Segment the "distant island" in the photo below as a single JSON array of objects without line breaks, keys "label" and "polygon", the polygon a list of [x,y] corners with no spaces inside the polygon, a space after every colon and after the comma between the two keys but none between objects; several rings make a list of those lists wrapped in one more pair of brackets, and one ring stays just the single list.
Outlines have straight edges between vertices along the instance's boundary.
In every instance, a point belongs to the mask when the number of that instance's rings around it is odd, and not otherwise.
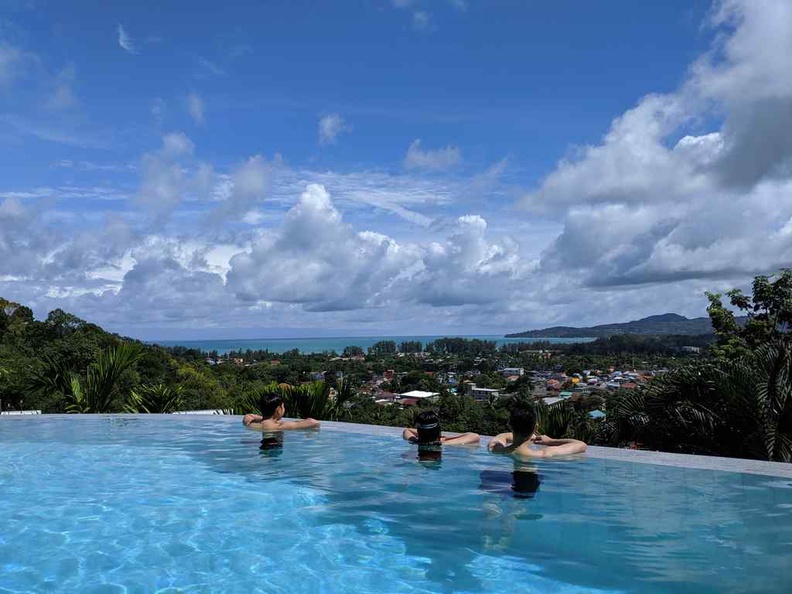
[{"label": "distant island", "polygon": [[673,313],[666,313],[624,323],[615,323],[586,327],[579,327],[559,326],[510,334],[506,334],[505,338],[571,338],[606,337],[618,334],[653,335],[704,335],[713,333],[710,317],[689,318]]}]

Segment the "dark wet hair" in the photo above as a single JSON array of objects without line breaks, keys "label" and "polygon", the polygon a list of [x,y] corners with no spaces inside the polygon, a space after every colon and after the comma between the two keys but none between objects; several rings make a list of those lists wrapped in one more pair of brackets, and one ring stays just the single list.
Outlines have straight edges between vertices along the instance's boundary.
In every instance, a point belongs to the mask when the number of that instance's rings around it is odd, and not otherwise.
[{"label": "dark wet hair", "polygon": [[277,394],[268,394],[264,393],[261,397],[259,406],[261,410],[262,417],[265,419],[271,418],[280,405],[283,404],[283,398]]},{"label": "dark wet hair", "polygon": [[537,423],[535,413],[533,407],[529,405],[518,405],[511,409],[509,424],[514,432],[524,435],[529,435],[534,432]]},{"label": "dark wet hair", "polygon": [[415,419],[418,436],[418,444],[435,444],[440,442],[441,432],[439,417],[435,411],[430,410],[419,413]]}]

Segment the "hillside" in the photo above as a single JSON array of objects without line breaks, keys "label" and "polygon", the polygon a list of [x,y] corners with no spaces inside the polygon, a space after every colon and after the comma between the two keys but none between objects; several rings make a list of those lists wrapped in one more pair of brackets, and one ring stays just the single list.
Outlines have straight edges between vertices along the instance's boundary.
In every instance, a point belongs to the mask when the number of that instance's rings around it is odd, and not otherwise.
[{"label": "hillside", "polygon": [[709,317],[689,318],[673,313],[666,313],[624,323],[616,323],[587,327],[580,327],[558,326],[509,334],[505,335],[510,338],[542,338],[605,337],[620,334],[661,335],[700,335],[713,333]]}]

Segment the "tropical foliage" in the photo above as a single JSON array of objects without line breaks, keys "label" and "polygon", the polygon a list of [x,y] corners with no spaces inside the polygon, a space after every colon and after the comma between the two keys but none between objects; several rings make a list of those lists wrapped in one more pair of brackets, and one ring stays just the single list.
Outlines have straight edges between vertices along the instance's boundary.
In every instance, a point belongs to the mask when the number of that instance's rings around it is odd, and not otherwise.
[{"label": "tropical foliage", "polygon": [[182,386],[171,387],[161,383],[154,385],[148,385],[133,389],[130,393],[128,402],[124,405],[124,411],[132,413],[146,413],[155,414],[172,413],[179,410],[183,407],[183,403]]}]

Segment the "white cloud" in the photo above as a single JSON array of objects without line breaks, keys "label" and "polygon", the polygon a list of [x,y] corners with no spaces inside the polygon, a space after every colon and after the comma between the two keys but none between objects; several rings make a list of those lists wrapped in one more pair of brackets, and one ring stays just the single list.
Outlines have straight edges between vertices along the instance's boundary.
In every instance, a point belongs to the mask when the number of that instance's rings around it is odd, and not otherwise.
[{"label": "white cloud", "polygon": [[127,33],[122,24],[118,24],[117,29],[117,36],[118,45],[129,54],[136,54],[137,50],[134,41],[131,36]]},{"label": "white cloud", "polygon": [[138,201],[153,217],[155,221],[164,222],[182,202],[190,186],[190,179],[184,161],[192,156],[194,149],[194,144],[183,132],[172,132],[162,136],[162,146],[159,151],[148,153],[141,159],[140,169],[141,175],[141,186],[138,193]]},{"label": "white cloud", "polygon": [[209,216],[211,222],[218,224],[230,218],[234,219],[242,217],[245,222],[250,222],[253,215],[249,212],[265,200],[271,188],[273,170],[281,162],[277,159],[272,162],[267,162],[260,154],[248,159],[235,169],[222,187],[220,195],[222,202]]},{"label": "white cloud", "polygon": [[513,293],[519,281],[526,279],[533,267],[520,259],[517,242],[506,238],[500,243],[491,243],[486,239],[487,223],[482,217],[473,214],[460,217],[451,236],[445,241],[426,244],[398,242],[384,234],[355,230],[345,222],[322,185],[309,185],[296,204],[287,214],[281,228],[261,236],[249,250],[232,258],[228,280],[229,288],[243,300],[293,303],[300,304],[308,311],[335,311],[390,306],[400,308],[412,303],[441,307],[491,303]]},{"label": "white cloud", "polygon": [[[729,0],[718,4],[711,23],[718,28],[713,48],[693,64],[685,82],[674,93],[647,95],[632,109],[615,119],[601,143],[581,149],[576,159],[562,161],[522,203],[528,210],[563,217],[565,230],[542,260],[546,269],[584,270],[584,283],[601,286],[672,281],[691,278],[730,278],[770,271],[792,262],[792,247],[781,229],[792,213],[792,203],[786,199],[792,186],[792,137],[786,131],[792,128],[792,74],[786,56],[792,54],[792,4],[783,1],[756,3],[745,0]],[[688,131],[720,118],[722,122],[696,135]]]},{"label": "white cloud", "polygon": [[351,127],[338,113],[334,113],[325,116],[320,119],[318,128],[319,132],[319,144],[333,144],[341,133],[347,132],[351,131]]},{"label": "white cloud", "polygon": [[426,11],[420,10],[413,12],[412,18],[412,23],[413,27],[416,31],[423,32],[429,31],[431,28],[431,19],[430,14]]},{"label": "white cloud", "polygon": [[190,116],[196,124],[201,125],[205,123],[204,102],[200,96],[193,92],[188,95],[187,100],[187,109]]},{"label": "white cloud", "polygon": [[417,139],[409,146],[404,162],[405,167],[409,169],[446,170],[454,167],[461,163],[462,157],[460,149],[450,145],[440,149],[434,150],[423,150],[421,147],[421,140]]},{"label": "white cloud", "polygon": [[162,140],[163,142],[162,153],[167,157],[178,157],[192,154],[194,150],[194,144],[183,132],[172,132],[164,135]]}]

